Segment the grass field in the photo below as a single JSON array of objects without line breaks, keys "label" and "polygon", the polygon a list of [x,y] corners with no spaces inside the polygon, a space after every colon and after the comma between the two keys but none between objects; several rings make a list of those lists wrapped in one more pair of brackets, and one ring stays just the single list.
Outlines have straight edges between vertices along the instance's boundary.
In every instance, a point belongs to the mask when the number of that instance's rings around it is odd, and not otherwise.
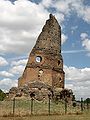
[{"label": "grass field", "polygon": [[[30,115],[31,113],[31,101],[29,100],[17,100],[15,101],[14,114],[16,116],[23,116]],[[46,102],[39,102],[34,100],[33,103],[33,109],[32,113],[35,115],[43,115],[47,114],[45,115],[49,114],[49,108],[48,101]],[[12,116],[13,112],[13,101],[2,101],[4,102],[0,102],[0,116]],[[58,103],[58,104],[54,102],[51,102],[50,105],[50,113],[53,114],[61,114],[59,115],[65,114],[65,104],[61,102]],[[80,113],[81,111],[80,106],[74,107],[72,105],[68,105],[67,109],[67,113],[73,113],[71,114],[76,113]]]},{"label": "grass field", "polygon": [[73,105],[68,105],[67,108],[67,113],[65,116],[65,104],[61,102],[60,101],[57,105],[57,103],[53,102],[50,103],[50,114],[52,115],[47,115],[49,114],[48,111],[48,102],[43,102],[33,101],[33,114],[31,117],[31,101],[29,100],[16,100],[15,103],[15,117],[10,117],[13,116],[13,101],[6,101],[0,102],[0,120],[90,120],[90,109],[85,108],[83,112],[81,111],[80,104],[75,107],[71,106]]},{"label": "grass field", "polygon": [[49,115],[45,116],[47,115],[43,116],[44,115],[40,116],[36,116],[22,117],[0,117],[0,120],[90,120],[90,113],[88,112],[89,113],[85,113],[78,115],[53,115],[47,116]]}]

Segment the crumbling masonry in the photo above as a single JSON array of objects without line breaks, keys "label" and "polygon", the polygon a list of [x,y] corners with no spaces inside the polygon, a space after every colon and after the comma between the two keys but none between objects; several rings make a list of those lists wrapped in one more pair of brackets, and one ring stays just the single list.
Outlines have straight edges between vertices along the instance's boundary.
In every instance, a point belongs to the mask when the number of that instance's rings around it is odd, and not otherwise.
[{"label": "crumbling masonry", "polygon": [[63,59],[61,53],[61,28],[56,19],[52,14],[50,14],[50,18],[46,21],[46,23],[43,28],[42,31],[39,36],[34,47],[33,48],[29,56],[28,61],[26,65],[25,69],[22,76],[19,78],[18,83],[18,87],[23,87],[25,85],[32,83],[41,83],[51,87],[55,89],[58,88],[64,88],[64,76],[65,74],[63,70]]}]

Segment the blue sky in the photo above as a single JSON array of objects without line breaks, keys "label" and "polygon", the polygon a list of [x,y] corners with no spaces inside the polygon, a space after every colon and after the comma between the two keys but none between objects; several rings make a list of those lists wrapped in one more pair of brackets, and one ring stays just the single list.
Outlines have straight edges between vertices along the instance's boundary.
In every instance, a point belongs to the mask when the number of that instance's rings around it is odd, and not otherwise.
[{"label": "blue sky", "polygon": [[64,61],[65,81],[65,87],[73,90],[74,94],[75,94],[77,99],[90,97],[90,0],[16,0],[18,1],[12,0],[0,0],[0,53],[0,89],[7,91],[13,86],[17,86],[18,79],[21,75],[25,67],[27,60],[29,54],[36,41],[39,34],[45,22],[49,17],[49,14],[52,13],[57,19],[62,29],[62,53]]}]

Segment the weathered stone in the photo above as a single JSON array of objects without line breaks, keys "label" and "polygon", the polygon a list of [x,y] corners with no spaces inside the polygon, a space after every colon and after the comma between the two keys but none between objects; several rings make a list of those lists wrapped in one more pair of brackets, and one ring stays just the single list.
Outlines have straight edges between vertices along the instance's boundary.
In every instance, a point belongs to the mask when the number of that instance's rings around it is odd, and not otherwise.
[{"label": "weathered stone", "polygon": [[73,93],[72,90],[66,89],[64,87],[64,76],[65,74],[63,70],[63,59],[61,53],[61,28],[56,19],[51,13],[50,16],[49,20],[46,21],[46,23],[43,28],[42,31],[39,36],[34,47],[33,48],[29,56],[28,61],[26,65],[25,69],[21,77],[19,78],[18,83],[18,88],[14,87],[10,89],[9,94],[10,98],[18,97],[25,98],[29,97],[29,98],[33,96],[34,99],[41,100],[45,100],[49,97],[48,95],[54,100],[65,100],[66,97],[68,101],[72,101],[73,97]]},{"label": "weathered stone", "polygon": [[[46,21],[46,23],[43,28],[42,31],[39,36],[34,47],[33,48],[29,56],[28,61],[22,76],[20,77],[18,82],[18,86],[21,87],[27,84],[31,83],[33,84],[29,84],[33,86],[35,80],[40,86],[41,84],[39,83],[41,83],[45,85],[50,86],[53,88],[64,88],[64,78],[63,63],[63,59],[61,53],[61,28],[56,19],[52,14],[50,14],[50,18]],[[41,88],[46,87],[44,86]],[[37,87],[38,89],[38,86]]]}]

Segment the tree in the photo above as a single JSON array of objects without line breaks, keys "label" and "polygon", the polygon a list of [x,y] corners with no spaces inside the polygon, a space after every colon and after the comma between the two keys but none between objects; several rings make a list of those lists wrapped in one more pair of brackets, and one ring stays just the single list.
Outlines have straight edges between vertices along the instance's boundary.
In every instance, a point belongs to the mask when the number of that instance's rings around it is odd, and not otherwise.
[{"label": "tree", "polygon": [[83,102],[88,103],[86,102],[90,103],[90,98],[88,98]]},{"label": "tree", "polygon": [[6,95],[0,88],[0,101],[3,101],[6,96]]}]

